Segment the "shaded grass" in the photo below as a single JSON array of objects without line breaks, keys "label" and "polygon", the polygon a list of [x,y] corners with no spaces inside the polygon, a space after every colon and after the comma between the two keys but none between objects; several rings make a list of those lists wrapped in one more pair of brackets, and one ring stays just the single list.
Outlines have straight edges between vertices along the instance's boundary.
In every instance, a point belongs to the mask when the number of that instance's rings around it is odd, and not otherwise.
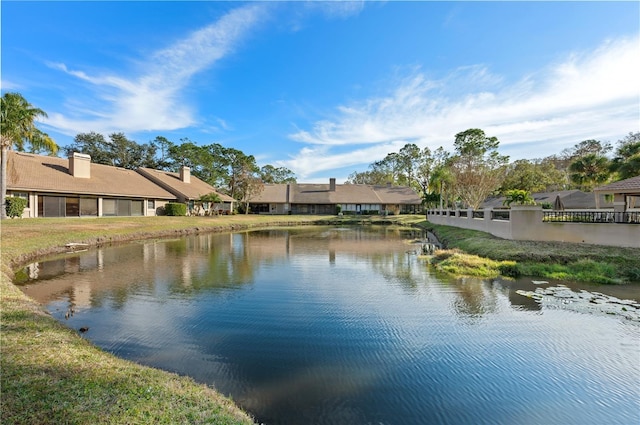
[{"label": "shaded grass", "polygon": [[404,226],[423,219],[419,216],[345,218],[321,216],[239,216],[218,217],[146,217],[71,219],[23,219],[2,221],[2,268],[0,283],[0,365],[1,371],[0,424],[251,424],[253,420],[229,400],[213,389],[187,378],[120,359],[93,346],[76,332],[59,323],[11,283],[14,270],[42,255],[65,252],[67,243],[84,243],[95,246],[141,239],[182,236],[194,233],[232,231],[278,226],[297,226],[311,224],[388,224]]},{"label": "shaded grass", "polygon": [[433,232],[447,248],[456,248],[466,253],[497,261],[514,261],[516,266],[510,267],[511,277],[518,274],[570,281],[580,281],[605,284],[620,283],[640,283],[640,250],[633,248],[554,242],[520,241],[504,240],[484,232],[434,224],[423,220],[419,226]]}]

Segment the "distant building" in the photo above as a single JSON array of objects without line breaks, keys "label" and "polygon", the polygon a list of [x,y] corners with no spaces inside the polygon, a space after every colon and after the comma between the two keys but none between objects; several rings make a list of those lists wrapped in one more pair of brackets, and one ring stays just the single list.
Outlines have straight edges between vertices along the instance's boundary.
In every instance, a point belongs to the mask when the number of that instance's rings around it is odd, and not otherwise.
[{"label": "distant building", "polygon": [[202,210],[212,209],[222,213],[230,213],[233,209],[234,199],[228,195],[217,192],[212,186],[190,174],[190,168],[183,166],[178,173],[146,168],[141,168],[136,171],[142,175],[157,184],[171,193],[176,197],[177,201],[188,205],[188,210],[192,213],[197,213],[198,207],[195,202],[202,196],[210,193],[215,192],[221,200],[221,202],[212,206],[206,204]]},{"label": "distant building", "polygon": [[[565,210],[566,209],[595,209],[597,204],[596,199],[597,195],[593,193],[589,193],[578,190],[564,190],[551,192],[533,193],[531,196],[537,204],[548,204],[552,206],[556,203],[556,199],[559,198]],[[498,197],[489,198],[482,204],[481,208],[505,208],[504,202],[506,198],[502,196]],[[612,208],[613,204],[607,201],[604,196],[599,196],[599,202],[600,208]]]},{"label": "distant building", "polygon": [[386,185],[382,186],[349,184],[337,184],[335,179],[331,178],[328,184],[265,184],[262,192],[249,201],[251,212],[261,214],[324,214],[333,215],[339,211],[346,215],[355,214],[388,214],[413,213],[421,211],[422,200],[414,190],[408,187]]},{"label": "distant building", "polygon": [[600,197],[604,195],[609,195],[613,197],[613,206],[616,211],[625,211],[640,208],[640,176],[636,176],[631,178],[612,183],[608,185],[602,186],[594,189],[594,192]]}]

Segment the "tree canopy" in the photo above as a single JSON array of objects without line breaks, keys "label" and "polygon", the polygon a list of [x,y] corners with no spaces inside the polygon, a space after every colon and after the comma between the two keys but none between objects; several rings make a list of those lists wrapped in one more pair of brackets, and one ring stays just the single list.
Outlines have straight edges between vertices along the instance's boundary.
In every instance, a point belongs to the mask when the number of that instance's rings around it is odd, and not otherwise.
[{"label": "tree canopy", "polygon": [[7,217],[6,206],[7,180],[8,156],[7,151],[13,148],[19,151],[29,150],[31,152],[37,153],[44,151],[54,154],[58,151],[58,146],[50,136],[36,127],[36,119],[48,116],[43,110],[32,106],[20,93],[5,93],[0,100],[0,175],[0,218],[4,219]]},{"label": "tree canopy", "polygon": [[478,208],[489,195],[499,187],[504,177],[509,157],[498,153],[499,140],[495,137],[487,137],[481,129],[470,129],[456,134],[454,144],[455,152],[449,164],[453,178],[453,190],[462,203],[474,209]]},{"label": "tree canopy", "polygon": [[[409,186],[416,190],[427,204],[446,206],[457,204],[478,208],[489,195],[521,192],[533,193],[576,188],[589,191],[602,184],[640,175],[640,132],[631,132],[617,143],[615,151],[611,143],[590,139],[579,142],[557,154],[540,159],[522,159],[509,163],[509,157],[498,153],[500,144],[497,138],[487,136],[483,130],[475,127],[455,134],[452,153],[441,147],[432,151],[429,147],[420,148],[416,143],[407,143],[396,152],[390,152],[381,159],[373,160],[366,171],[350,173],[346,183],[356,184]],[[289,169],[268,164],[260,167],[253,155],[249,155],[236,148],[223,146],[219,142],[203,145],[184,138],[177,144],[160,135],[146,143],[140,144],[126,137],[124,133],[112,133],[107,137],[95,132],[77,134],[72,144],[63,149],[67,155],[78,152],[90,155],[93,162],[131,169],[143,167],[177,172],[183,166],[189,166],[192,174],[245,205],[247,211],[249,201],[262,191],[265,184],[296,183],[295,174]],[[36,119],[48,116],[44,111],[32,105],[18,93],[6,93],[1,99],[2,191],[3,218],[6,193],[6,150],[14,148],[21,151],[57,153],[58,146],[48,135],[35,126]]]},{"label": "tree canopy", "polygon": [[615,151],[615,155],[611,163],[611,168],[613,172],[617,173],[618,180],[625,179],[640,175],[640,132],[632,133],[631,131],[627,136],[619,141]]}]

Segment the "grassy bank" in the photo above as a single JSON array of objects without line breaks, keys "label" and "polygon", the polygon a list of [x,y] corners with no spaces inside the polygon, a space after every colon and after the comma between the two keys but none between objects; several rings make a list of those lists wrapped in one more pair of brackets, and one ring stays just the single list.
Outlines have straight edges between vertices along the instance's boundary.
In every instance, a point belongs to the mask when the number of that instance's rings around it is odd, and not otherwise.
[{"label": "grassy bank", "polygon": [[11,283],[13,272],[17,267],[40,256],[67,251],[66,243],[81,243],[96,246],[132,240],[179,236],[203,232],[217,232],[276,226],[316,224],[402,224],[419,221],[422,217],[406,216],[389,218],[288,216],[237,216],[219,217],[159,217],[76,219],[35,219],[7,220],[2,222],[0,301],[0,325],[1,409],[0,424],[251,424],[253,420],[230,401],[212,389],[190,379],[123,360],[104,352],[86,341],[76,332],[59,323]]},{"label": "grassy bank", "polygon": [[[74,219],[31,219],[2,221],[0,309],[1,424],[145,424],[149,423],[164,424],[250,424],[253,420],[229,400],[210,388],[185,377],[143,366],[111,356],[89,343],[76,332],[59,323],[11,283],[12,272],[19,266],[40,256],[67,251],[66,243],[84,243],[95,246],[140,239],[181,236],[194,233],[253,229],[275,226],[294,226],[312,224],[354,224],[419,225],[434,232],[448,247],[495,260],[494,267],[504,272],[504,262],[526,275],[586,280],[603,274],[602,281],[640,281],[639,250],[571,244],[520,242],[499,239],[485,233],[434,225],[425,221],[422,216],[376,217],[276,216],[230,216],[226,217],[161,217]],[[470,270],[480,269],[488,263],[466,258]]]},{"label": "grassy bank", "polygon": [[569,281],[580,281],[605,284],[626,283],[640,283],[640,250],[633,248],[622,248],[583,244],[552,242],[514,241],[501,239],[484,232],[439,225],[423,221],[419,226],[432,231],[448,249],[457,249],[466,253],[503,263],[502,268],[504,274],[512,276],[522,275]]}]

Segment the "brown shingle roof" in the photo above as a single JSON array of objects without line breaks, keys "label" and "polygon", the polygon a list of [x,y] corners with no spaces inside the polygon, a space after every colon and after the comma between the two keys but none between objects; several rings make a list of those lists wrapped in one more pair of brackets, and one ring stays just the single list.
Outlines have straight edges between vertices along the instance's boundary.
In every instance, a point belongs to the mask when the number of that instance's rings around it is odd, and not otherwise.
[{"label": "brown shingle roof", "polygon": [[634,177],[616,182],[600,187],[594,189],[594,192],[611,193],[633,194],[640,193],[640,176]]},{"label": "brown shingle roof", "polygon": [[264,184],[262,192],[251,199],[251,203],[287,203],[289,198],[287,194],[288,186],[287,184]]},{"label": "brown shingle roof", "polygon": [[7,159],[7,185],[9,190],[18,191],[33,191],[68,194],[138,197],[142,198],[175,199],[175,196],[134,171],[100,164],[90,164],[90,178],[75,178],[69,172],[69,159],[9,151]]},{"label": "brown shingle roof", "polygon": [[420,205],[423,201],[416,192],[409,187],[397,186],[374,186],[374,190],[381,199],[383,203],[388,204]]},{"label": "brown shingle roof", "polygon": [[230,196],[217,192],[214,187],[192,175],[190,177],[190,182],[186,183],[181,180],[178,173],[152,169],[148,168],[141,168],[137,171],[142,175],[152,180],[172,193],[180,199],[189,200],[197,199],[201,196],[214,192],[217,193],[223,202],[233,202],[234,200]]},{"label": "brown shingle roof", "polygon": [[[330,184],[267,184],[259,195],[252,199],[251,203],[281,203],[304,204],[345,204],[349,203],[356,204],[411,204],[418,205],[422,203],[420,198],[410,187],[360,185],[350,184],[336,185],[335,191],[330,191]],[[287,198],[287,189],[289,193]]]}]

